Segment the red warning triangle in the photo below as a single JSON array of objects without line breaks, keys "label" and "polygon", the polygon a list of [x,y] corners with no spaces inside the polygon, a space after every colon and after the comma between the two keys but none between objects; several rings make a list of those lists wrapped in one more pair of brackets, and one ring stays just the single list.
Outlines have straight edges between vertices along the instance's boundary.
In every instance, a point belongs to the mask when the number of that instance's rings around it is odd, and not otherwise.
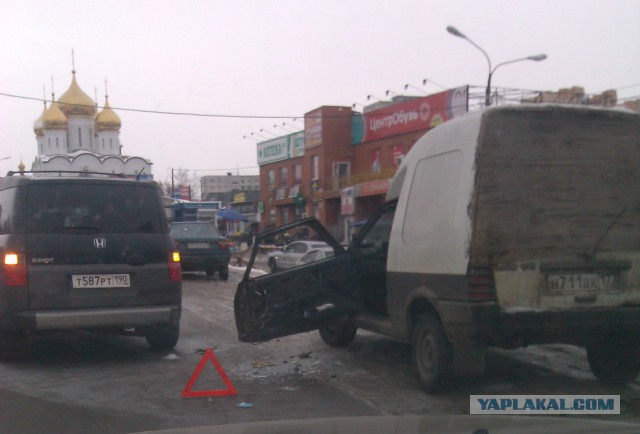
[{"label": "red warning triangle", "polygon": [[[237,391],[224,371],[211,349],[209,347],[206,351],[193,374],[192,375],[182,393],[182,398],[220,396],[237,395]],[[193,391],[191,389],[202,371],[208,359],[212,362],[218,373],[227,387],[227,389],[217,390]]]}]

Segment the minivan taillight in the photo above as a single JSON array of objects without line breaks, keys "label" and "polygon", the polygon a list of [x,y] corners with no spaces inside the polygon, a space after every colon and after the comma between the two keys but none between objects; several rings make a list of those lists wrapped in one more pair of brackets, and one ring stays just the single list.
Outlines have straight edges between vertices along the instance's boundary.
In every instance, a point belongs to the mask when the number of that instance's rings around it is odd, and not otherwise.
[{"label": "minivan taillight", "polygon": [[178,251],[174,251],[169,254],[168,262],[169,276],[170,282],[177,282],[181,281],[182,273],[180,262],[180,255]]},{"label": "minivan taillight", "polygon": [[3,278],[6,286],[27,286],[27,269],[25,259],[23,255],[12,253],[5,253],[3,259],[2,264]]},{"label": "minivan taillight", "polygon": [[469,298],[473,300],[492,300],[496,298],[496,292],[495,283],[493,275],[493,271],[491,267],[471,267],[469,271],[469,285],[468,290]]},{"label": "minivan taillight", "polygon": [[218,243],[217,241],[218,248],[221,250],[229,250],[233,245],[233,243],[229,241],[219,241]]}]

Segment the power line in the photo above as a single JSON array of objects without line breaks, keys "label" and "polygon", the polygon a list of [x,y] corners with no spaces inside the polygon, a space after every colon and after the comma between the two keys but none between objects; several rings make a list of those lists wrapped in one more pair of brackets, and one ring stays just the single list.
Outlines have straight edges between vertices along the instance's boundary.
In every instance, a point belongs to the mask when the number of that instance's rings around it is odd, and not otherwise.
[{"label": "power line", "polygon": [[[153,114],[159,114],[179,116],[205,117],[218,118],[258,119],[289,119],[303,117],[299,115],[247,115],[215,114],[198,113],[190,112],[178,112],[141,109],[118,107],[111,106],[112,110],[126,111]],[[0,92],[0,96],[29,100],[32,100],[41,102],[43,101],[53,103],[53,100],[44,100],[41,98],[30,97]],[[71,104],[74,105],[101,109],[105,106],[97,106],[77,104]],[[68,103],[61,102],[56,102],[57,104],[66,105]]]}]

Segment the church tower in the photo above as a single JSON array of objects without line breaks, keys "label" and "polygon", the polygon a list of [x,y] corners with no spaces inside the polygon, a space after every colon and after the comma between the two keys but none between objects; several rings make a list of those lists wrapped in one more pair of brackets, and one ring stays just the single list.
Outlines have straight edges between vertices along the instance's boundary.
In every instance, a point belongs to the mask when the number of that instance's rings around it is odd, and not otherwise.
[{"label": "church tower", "polygon": [[74,68],[72,71],[72,82],[69,88],[57,101],[62,112],[66,117],[68,121],[67,132],[67,148],[66,152],[70,153],[79,150],[85,150],[91,152],[97,152],[96,148],[94,144],[94,121],[96,113],[95,103],[79,86],[76,79],[76,72]]}]

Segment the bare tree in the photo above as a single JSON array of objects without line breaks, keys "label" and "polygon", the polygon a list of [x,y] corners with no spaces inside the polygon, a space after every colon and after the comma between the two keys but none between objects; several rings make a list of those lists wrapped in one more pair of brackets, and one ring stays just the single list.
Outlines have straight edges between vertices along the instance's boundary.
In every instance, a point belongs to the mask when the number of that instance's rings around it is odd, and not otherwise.
[{"label": "bare tree", "polygon": [[197,173],[188,169],[180,168],[172,169],[172,175],[167,179],[160,181],[159,182],[166,196],[172,196],[172,193],[179,191],[180,188],[188,186],[191,194],[191,200],[200,200],[200,193],[201,189],[200,184],[200,178]]}]

